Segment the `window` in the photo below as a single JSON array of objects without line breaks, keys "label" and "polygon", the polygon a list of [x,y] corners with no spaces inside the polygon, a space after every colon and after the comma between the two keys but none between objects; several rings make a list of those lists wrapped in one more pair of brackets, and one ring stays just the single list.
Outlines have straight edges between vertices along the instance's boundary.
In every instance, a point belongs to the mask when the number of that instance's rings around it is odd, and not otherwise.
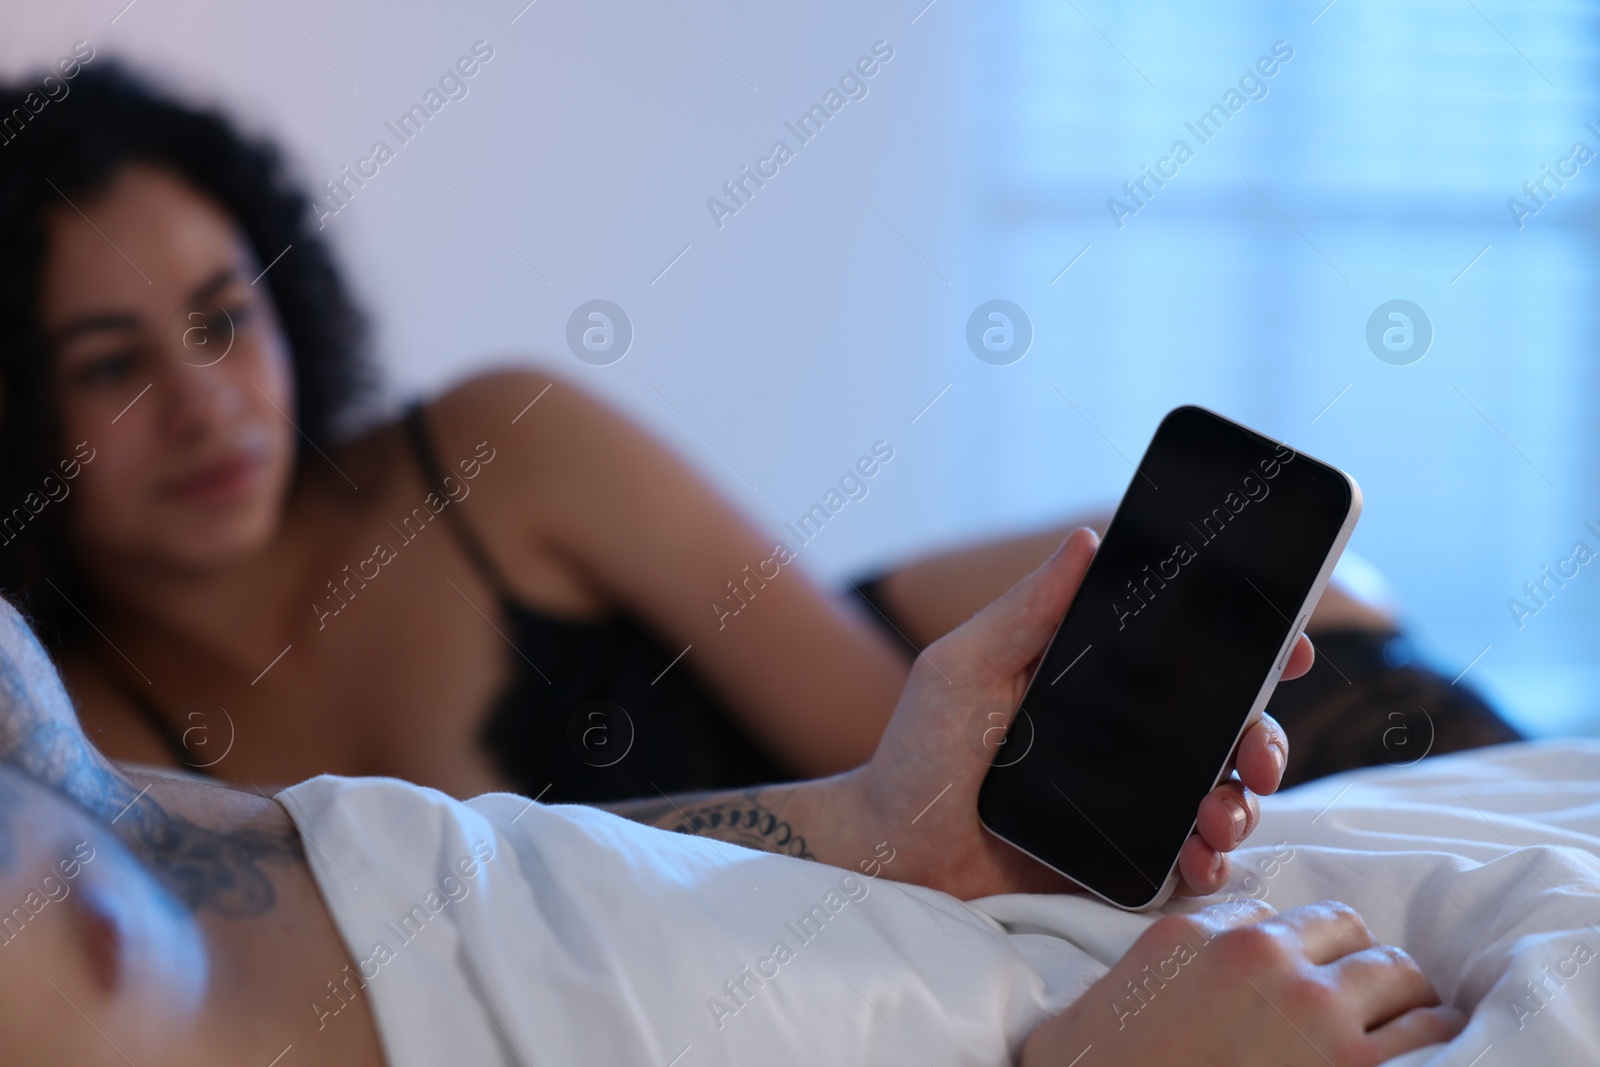
[{"label": "window", "polygon": [[[1035,0],[968,14],[977,62],[969,123],[977,203],[970,259],[1033,316],[1039,350],[1004,387],[987,392],[979,432],[992,440],[995,508],[1017,520],[1047,517],[1045,507],[1114,499],[1161,413],[1185,401],[1205,404],[1348,469],[1363,487],[1367,507],[1351,549],[1378,565],[1392,582],[1425,649],[1450,674],[1462,670],[1530,731],[1600,731],[1600,369],[1594,341],[1600,138],[1595,7],[1573,3],[1391,3],[1227,4]],[[1368,319],[1393,299],[1421,308],[1420,322],[1379,315],[1376,349],[1368,343]],[[1427,353],[1408,363],[1431,326]]]}]

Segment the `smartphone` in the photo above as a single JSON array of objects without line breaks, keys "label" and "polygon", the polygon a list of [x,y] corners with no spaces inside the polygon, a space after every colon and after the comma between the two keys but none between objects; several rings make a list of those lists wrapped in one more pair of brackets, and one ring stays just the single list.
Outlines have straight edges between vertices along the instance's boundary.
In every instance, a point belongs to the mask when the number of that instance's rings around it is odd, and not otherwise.
[{"label": "smartphone", "polygon": [[1193,830],[1201,799],[1230,773],[1238,739],[1260,716],[1360,514],[1361,491],[1348,474],[1206,409],[1185,405],[1164,416],[1003,738],[987,746],[993,757],[979,796],[979,818],[990,832],[1119,908],[1144,911],[1164,903],[1178,884],[1178,853]]}]

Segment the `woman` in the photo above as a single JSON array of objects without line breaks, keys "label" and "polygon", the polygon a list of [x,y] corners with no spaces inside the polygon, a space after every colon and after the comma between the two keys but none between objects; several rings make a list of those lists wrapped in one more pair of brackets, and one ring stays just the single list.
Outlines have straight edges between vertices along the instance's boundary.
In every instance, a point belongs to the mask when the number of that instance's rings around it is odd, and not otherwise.
[{"label": "woman", "polygon": [[[905,678],[911,654],[1006,588],[1060,540],[1054,532],[922,563],[878,584],[874,616],[823,594],[792,569],[751,574],[773,546],[686,468],[637,429],[568,385],[528,369],[476,377],[394,422],[345,438],[367,395],[363,324],[274,149],[242,138],[223,118],[158,98],[105,63],[79,74],[71,99],[41,112],[7,148],[0,197],[0,358],[4,358],[0,587],[19,598],[55,644],[86,729],[112,757],[191,767],[240,783],[288,782],[323,772],[396,775],[463,796],[508,786],[548,800],[594,800],[838,772],[870,755]],[[1352,629],[1373,677],[1397,678],[1380,656],[1393,629],[1384,613],[1337,594],[1325,600],[1310,629]],[[1514,737],[1491,713],[1474,705],[1458,716],[1466,744]],[[1302,687],[1305,715],[1348,719],[1323,684]],[[1356,731],[1360,761],[1382,760],[1383,719]],[[732,592],[747,603],[735,619],[707,604]],[[1407,683],[1452,692],[1425,671]]]}]

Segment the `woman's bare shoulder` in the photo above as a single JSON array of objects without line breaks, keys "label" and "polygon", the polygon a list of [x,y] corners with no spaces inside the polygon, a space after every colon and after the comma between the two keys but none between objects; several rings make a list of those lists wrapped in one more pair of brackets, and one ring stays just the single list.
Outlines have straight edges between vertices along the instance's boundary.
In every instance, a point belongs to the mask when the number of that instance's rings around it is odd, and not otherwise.
[{"label": "woman's bare shoulder", "polygon": [[525,442],[558,438],[587,440],[600,437],[627,420],[578,384],[537,367],[523,366],[487,370],[458,381],[424,406],[430,432],[441,443],[473,443],[485,439],[498,448],[502,442],[514,452],[524,450]]},{"label": "woman's bare shoulder", "polygon": [[[595,479],[619,470],[643,471],[661,467],[665,454],[661,444],[636,422],[572,381],[538,368],[522,367],[483,372],[455,384],[425,406],[426,426],[443,470],[452,471],[475,460],[495,465],[495,483],[516,482],[525,500],[539,494],[590,498]],[[679,476],[676,471],[656,470],[664,478]]]},{"label": "woman's bare shoulder", "polygon": [[[571,382],[537,368],[519,367],[481,373],[458,382],[424,405],[423,415],[430,446],[452,501],[460,508],[515,591],[525,599],[559,607],[572,614],[597,612],[604,599],[573,564],[566,548],[593,523],[619,521],[608,473],[619,465],[644,462],[652,445],[632,423]],[[597,497],[596,485],[607,484]]]},{"label": "woman's bare shoulder", "polygon": [[[509,366],[472,374],[420,403],[427,442],[442,473],[453,474],[465,463],[475,469],[491,454],[498,469],[512,468],[522,481],[538,477],[537,459],[548,454],[551,438],[579,442],[601,430],[600,423],[619,418],[590,396],[562,379],[528,366]],[[307,457],[308,485],[318,495],[341,499],[345,511],[365,505],[380,505],[392,491],[414,494],[415,457],[404,426],[404,412],[395,412],[371,422],[333,448]]]}]

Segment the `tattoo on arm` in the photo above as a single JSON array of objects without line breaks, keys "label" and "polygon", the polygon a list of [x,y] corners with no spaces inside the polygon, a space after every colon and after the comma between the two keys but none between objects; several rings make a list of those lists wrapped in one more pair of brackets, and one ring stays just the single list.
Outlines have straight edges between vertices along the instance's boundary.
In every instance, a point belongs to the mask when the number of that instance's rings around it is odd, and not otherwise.
[{"label": "tattoo on arm", "polygon": [[816,858],[808,849],[805,838],[779,813],[789,793],[770,787],[758,787],[736,792],[710,792],[606,804],[601,807],[637,822],[663,829],[725,841],[753,849],[811,860]]},{"label": "tattoo on arm", "polygon": [[[304,848],[298,833],[285,816],[284,830],[206,828],[164,809],[153,796],[134,787],[83,735],[70,700],[43,650],[14,611],[0,605],[0,762],[53,789],[99,820],[192,912],[207,910],[238,919],[265,914],[276,905],[276,890],[263,865],[304,862]],[[6,861],[11,843],[8,826],[0,825],[0,863]],[[0,791],[0,815],[13,805],[16,797]]]},{"label": "tattoo on arm", "polygon": [[[203,827],[165,810],[153,797],[139,792],[108,770],[91,778],[85,774],[75,776],[70,792],[51,782],[38,783],[61,793],[104,825],[182,905],[192,912],[210,911],[232,918],[251,918],[267,913],[276,905],[276,889],[264,865],[302,863],[305,859],[302,841],[290,823],[282,833],[246,828],[224,831]],[[14,866],[15,843],[11,817],[25,812],[26,802],[4,781],[0,779],[0,872]]]},{"label": "tattoo on arm", "polygon": [[134,787],[113,771],[87,768],[73,779],[69,795],[103,823],[187,909],[194,913],[209,911],[232,918],[251,918],[270,912],[277,902],[273,881],[263,865],[300,863],[305,861],[304,847],[297,831],[286,818],[282,831],[245,828],[221,830],[201,826],[184,817],[167,811],[153,796]]},{"label": "tattoo on arm", "polygon": [[267,913],[276,905],[276,890],[263,864],[296,864],[305,862],[304,845],[291,823],[281,832],[249,828],[221,831],[203,827],[168,812],[147,795],[133,803],[113,829],[133,820],[131,828],[120,835],[126,845],[146,862],[153,874],[192,912],[207,910],[232,918],[251,918]]}]

